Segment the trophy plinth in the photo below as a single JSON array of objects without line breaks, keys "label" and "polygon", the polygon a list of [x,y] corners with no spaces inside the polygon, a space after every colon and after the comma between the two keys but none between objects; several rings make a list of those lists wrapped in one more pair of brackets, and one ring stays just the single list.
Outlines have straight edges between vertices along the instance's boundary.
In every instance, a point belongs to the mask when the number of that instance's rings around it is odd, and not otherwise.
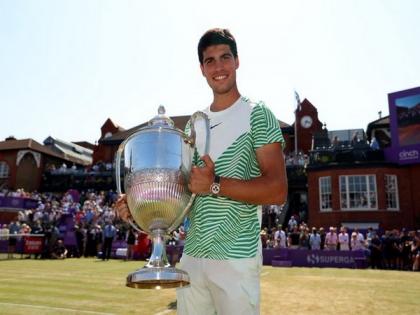
[{"label": "trophy plinth", "polygon": [[126,286],[131,288],[152,289],[156,289],[175,288],[187,286],[191,283],[190,282],[188,274],[183,270],[171,267],[155,267],[151,268],[145,267],[128,275],[127,278]]},{"label": "trophy plinth", "polygon": [[190,282],[188,274],[184,271],[170,266],[166,255],[165,242],[165,231],[161,229],[157,229],[150,232],[153,239],[153,248],[151,256],[147,264],[142,268],[132,273],[127,276],[126,286],[133,288],[154,289],[174,288],[179,287],[187,286]]},{"label": "trophy plinth", "polygon": [[[150,121],[148,126],[138,131],[126,139],[120,146],[116,155],[116,173],[117,191],[121,194],[121,181],[123,181],[129,210],[136,224],[130,222],[136,229],[146,232],[151,236],[153,245],[151,257],[146,265],[128,275],[126,285],[131,288],[152,289],[175,288],[189,285],[190,281],[188,274],[184,271],[170,266],[166,255],[165,242],[167,235],[181,224],[196,196],[189,191],[188,186],[194,151],[199,151],[200,156],[208,153],[209,123],[207,116],[199,111],[191,117],[191,137],[175,127],[171,119],[164,115],[164,108],[159,108],[159,115]],[[201,122],[203,128],[199,129]],[[201,149],[198,144],[203,145]]]}]

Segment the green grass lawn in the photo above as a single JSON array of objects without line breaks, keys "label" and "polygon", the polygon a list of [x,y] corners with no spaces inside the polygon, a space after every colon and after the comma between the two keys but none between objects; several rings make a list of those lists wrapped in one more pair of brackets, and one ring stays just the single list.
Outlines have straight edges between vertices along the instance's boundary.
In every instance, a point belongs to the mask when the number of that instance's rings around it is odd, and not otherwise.
[{"label": "green grass lawn", "polygon": [[[0,314],[145,314],[176,314],[175,305],[176,298],[175,289],[155,290],[132,289],[125,287],[125,279],[127,274],[144,265],[143,261],[127,262],[119,260],[102,261],[101,260],[83,259],[68,259],[63,261],[22,259],[10,260],[0,259]],[[273,268],[265,265],[261,273],[262,297],[261,314],[355,314],[420,314],[420,273],[396,271],[389,271],[319,268]]]}]

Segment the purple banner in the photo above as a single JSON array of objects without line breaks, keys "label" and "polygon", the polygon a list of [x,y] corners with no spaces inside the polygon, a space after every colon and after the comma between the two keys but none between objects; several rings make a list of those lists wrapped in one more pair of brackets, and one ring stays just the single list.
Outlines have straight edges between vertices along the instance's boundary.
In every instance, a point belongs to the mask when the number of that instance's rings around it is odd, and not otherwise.
[{"label": "purple banner", "polygon": [[24,209],[28,209],[37,208],[38,204],[38,201],[34,199],[23,198],[19,197],[0,197],[0,208],[9,208]]},{"label": "purple banner", "polygon": [[363,251],[338,251],[316,250],[294,249],[263,249],[263,265],[272,265],[273,260],[278,261],[287,261],[291,263],[291,266],[302,267],[326,267],[349,268],[358,268],[365,267],[365,255]]},{"label": "purple banner", "polygon": [[391,141],[391,147],[384,150],[385,152],[386,159],[401,164],[412,164],[420,162],[420,87],[410,89],[388,94],[389,109],[390,117]]}]

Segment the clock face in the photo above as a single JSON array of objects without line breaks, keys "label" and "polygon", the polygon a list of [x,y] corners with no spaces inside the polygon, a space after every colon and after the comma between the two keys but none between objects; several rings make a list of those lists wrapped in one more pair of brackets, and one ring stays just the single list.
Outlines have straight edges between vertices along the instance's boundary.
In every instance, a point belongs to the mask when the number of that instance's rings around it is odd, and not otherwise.
[{"label": "clock face", "polygon": [[311,117],[307,115],[306,115],[302,117],[300,122],[302,127],[305,128],[310,128],[312,125],[313,121]]}]

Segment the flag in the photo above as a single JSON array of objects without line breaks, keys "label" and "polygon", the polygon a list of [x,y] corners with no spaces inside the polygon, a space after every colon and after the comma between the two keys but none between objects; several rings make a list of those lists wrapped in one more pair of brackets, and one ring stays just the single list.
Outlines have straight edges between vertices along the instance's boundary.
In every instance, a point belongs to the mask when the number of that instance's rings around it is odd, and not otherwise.
[{"label": "flag", "polygon": [[294,90],[295,96],[295,97],[297,105],[297,111],[300,111],[301,109],[301,103],[299,95],[296,90],[295,92]]}]

